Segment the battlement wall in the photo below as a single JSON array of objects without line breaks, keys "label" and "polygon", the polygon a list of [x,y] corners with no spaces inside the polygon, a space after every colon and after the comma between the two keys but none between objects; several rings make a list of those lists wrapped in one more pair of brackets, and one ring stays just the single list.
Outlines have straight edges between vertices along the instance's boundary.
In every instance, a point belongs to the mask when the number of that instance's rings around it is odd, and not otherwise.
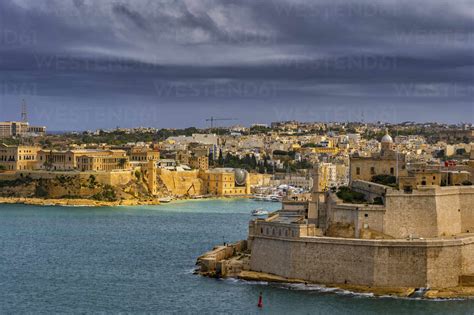
[{"label": "battlement wall", "polygon": [[[10,175],[8,179],[14,179],[22,177],[30,177],[33,179],[54,179],[61,176],[76,178],[79,180],[88,180],[92,175],[97,182],[101,184],[114,186],[124,184],[130,181],[134,177],[134,172],[129,170],[116,170],[107,172],[105,171],[86,171],[82,172],[76,171],[59,171],[29,170],[27,171],[18,171],[12,175]],[[7,181],[7,178],[1,178]]]},{"label": "battlement wall", "polygon": [[390,189],[387,186],[368,181],[358,180],[354,180],[351,185],[352,190],[359,192],[364,194],[367,200],[372,201],[377,197],[384,197],[386,193],[387,189]]},{"label": "battlement wall", "polygon": [[396,190],[388,190],[385,203],[386,209],[384,220],[384,233],[391,235],[396,238],[404,238],[412,235],[420,237],[429,237],[448,236],[463,233],[468,233],[474,231],[474,187],[470,186],[456,186],[446,187],[430,186],[428,187],[420,187],[410,193]]},{"label": "battlement wall", "polygon": [[459,284],[459,276],[473,272],[474,260],[474,235],[460,239],[412,240],[370,240],[321,237],[280,238],[267,235],[253,235],[252,240],[250,268],[254,271],[269,273],[289,278],[295,278],[317,283],[332,284],[351,284],[382,287],[426,287],[439,288],[454,287]]}]

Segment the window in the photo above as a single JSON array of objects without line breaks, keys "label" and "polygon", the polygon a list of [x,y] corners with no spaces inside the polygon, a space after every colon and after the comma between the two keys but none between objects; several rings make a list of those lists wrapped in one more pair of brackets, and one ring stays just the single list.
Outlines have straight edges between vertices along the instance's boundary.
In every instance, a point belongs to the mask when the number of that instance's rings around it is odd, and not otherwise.
[{"label": "window", "polygon": [[375,173],[375,168],[373,167],[371,167],[370,171],[373,176]]},{"label": "window", "polygon": [[356,170],[356,174],[359,175],[360,175],[360,167],[357,167]]},{"label": "window", "polygon": [[390,169],[390,174],[393,175],[394,175],[394,169],[392,166]]},{"label": "window", "polygon": [[368,215],[367,212],[366,214],[365,212],[364,217],[366,217],[367,219]]}]

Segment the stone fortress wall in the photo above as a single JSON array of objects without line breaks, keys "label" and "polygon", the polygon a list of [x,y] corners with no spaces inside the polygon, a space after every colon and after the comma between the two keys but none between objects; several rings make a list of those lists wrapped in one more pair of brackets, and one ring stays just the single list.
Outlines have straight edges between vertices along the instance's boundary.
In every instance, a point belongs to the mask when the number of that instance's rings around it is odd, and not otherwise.
[{"label": "stone fortress wall", "polygon": [[101,184],[114,186],[126,183],[130,181],[134,176],[134,171],[126,170],[116,170],[108,172],[104,172],[86,171],[82,172],[76,171],[55,171],[33,170],[27,170],[23,171],[18,171],[14,173],[4,173],[0,174],[0,180],[13,180],[24,177],[29,177],[36,180],[43,179],[54,179],[60,176],[65,176],[77,179],[78,180],[86,180],[90,178],[90,176],[94,176],[96,181]]},{"label": "stone fortress wall", "polygon": [[431,186],[423,187],[419,186],[418,189],[408,194],[402,191],[392,190],[387,191],[383,232],[397,238],[402,238],[410,236],[423,237],[439,237],[474,232],[474,187],[470,186],[455,186],[447,187]]},{"label": "stone fortress wall", "polygon": [[[385,205],[344,204],[332,199],[326,204],[328,209],[327,218],[328,222],[353,224],[356,228],[355,238],[328,237],[314,224],[308,224],[301,219],[285,223],[286,218],[280,218],[278,213],[264,220],[260,219],[250,223],[248,243],[251,249],[250,270],[259,272],[324,284],[352,284],[379,287],[421,287],[442,288],[457,287],[460,282],[460,277],[474,274],[474,186],[433,187],[419,188],[409,193],[390,189],[382,190],[380,186],[372,186],[373,190],[362,182],[358,188],[374,193],[380,193],[384,198]],[[360,239],[357,231],[369,228],[382,233],[394,239]]]},{"label": "stone fortress wall", "polygon": [[[378,287],[451,288],[466,284],[465,280],[474,279],[474,186],[454,186],[424,185],[401,190],[369,182],[374,175],[406,176],[405,157],[395,152],[392,138],[387,134],[381,139],[381,152],[369,158],[351,157],[351,172],[350,189],[365,195],[366,202],[358,204],[344,202],[335,193],[320,188],[322,172],[318,164],[314,169],[312,199],[308,205],[307,215],[289,214],[278,212],[265,219],[257,219],[249,224],[248,244],[251,249],[250,266],[251,271],[271,274],[287,278],[332,285],[343,284]],[[337,234],[331,232],[347,227],[346,233]]]},{"label": "stone fortress wall", "polygon": [[447,187],[431,186],[421,186],[409,193],[403,191],[391,189],[385,186],[363,181],[353,181],[353,190],[366,194],[367,200],[371,200],[377,196],[383,197],[384,205],[361,204],[347,204],[333,195],[327,198],[327,225],[336,222],[350,224],[354,226],[357,233],[360,229],[367,228],[381,232],[394,238],[419,237],[429,238],[455,235],[457,234],[474,232],[474,186],[451,186]]},{"label": "stone fortress wall", "polygon": [[369,240],[322,237],[295,237],[286,239],[269,235],[254,235],[252,242],[252,252],[250,264],[250,270],[279,275],[287,278],[302,279],[311,282],[329,284],[353,284],[378,287],[424,287],[445,288],[458,286],[460,276],[474,273],[474,236],[457,239],[441,240]]}]

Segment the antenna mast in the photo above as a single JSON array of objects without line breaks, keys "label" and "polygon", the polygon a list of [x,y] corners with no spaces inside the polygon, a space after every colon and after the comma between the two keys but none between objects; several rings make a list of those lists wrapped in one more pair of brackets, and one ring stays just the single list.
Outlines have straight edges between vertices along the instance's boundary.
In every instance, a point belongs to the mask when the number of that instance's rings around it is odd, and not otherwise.
[{"label": "antenna mast", "polygon": [[26,102],[23,98],[21,106],[21,121],[26,123],[27,121],[28,123],[27,111],[27,107]]}]

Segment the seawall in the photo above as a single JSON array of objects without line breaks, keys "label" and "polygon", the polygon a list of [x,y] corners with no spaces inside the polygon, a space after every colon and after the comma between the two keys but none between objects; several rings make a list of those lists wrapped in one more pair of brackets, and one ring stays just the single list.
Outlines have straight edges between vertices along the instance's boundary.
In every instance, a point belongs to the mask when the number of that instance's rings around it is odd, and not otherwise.
[{"label": "seawall", "polygon": [[302,279],[310,282],[326,284],[349,284],[380,287],[424,287],[445,288],[458,286],[460,276],[474,273],[474,235],[456,239],[418,240],[371,240],[318,237],[281,238],[262,235],[254,235],[252,242],[250,268],[253,271],[268,273],[288,278]]},{"label": "seawall", "polygon": [[197,259],[197,263],[199,266],[199,272],[200,274],[212,277],[222,277],[235,276],[241,272],[244,268],[248,269],[248,255],[242,253],[247,250],[247,241],[242,240],[232,244],[228,244],[220,246],[216,246],[213,250],[204,254]]}]

